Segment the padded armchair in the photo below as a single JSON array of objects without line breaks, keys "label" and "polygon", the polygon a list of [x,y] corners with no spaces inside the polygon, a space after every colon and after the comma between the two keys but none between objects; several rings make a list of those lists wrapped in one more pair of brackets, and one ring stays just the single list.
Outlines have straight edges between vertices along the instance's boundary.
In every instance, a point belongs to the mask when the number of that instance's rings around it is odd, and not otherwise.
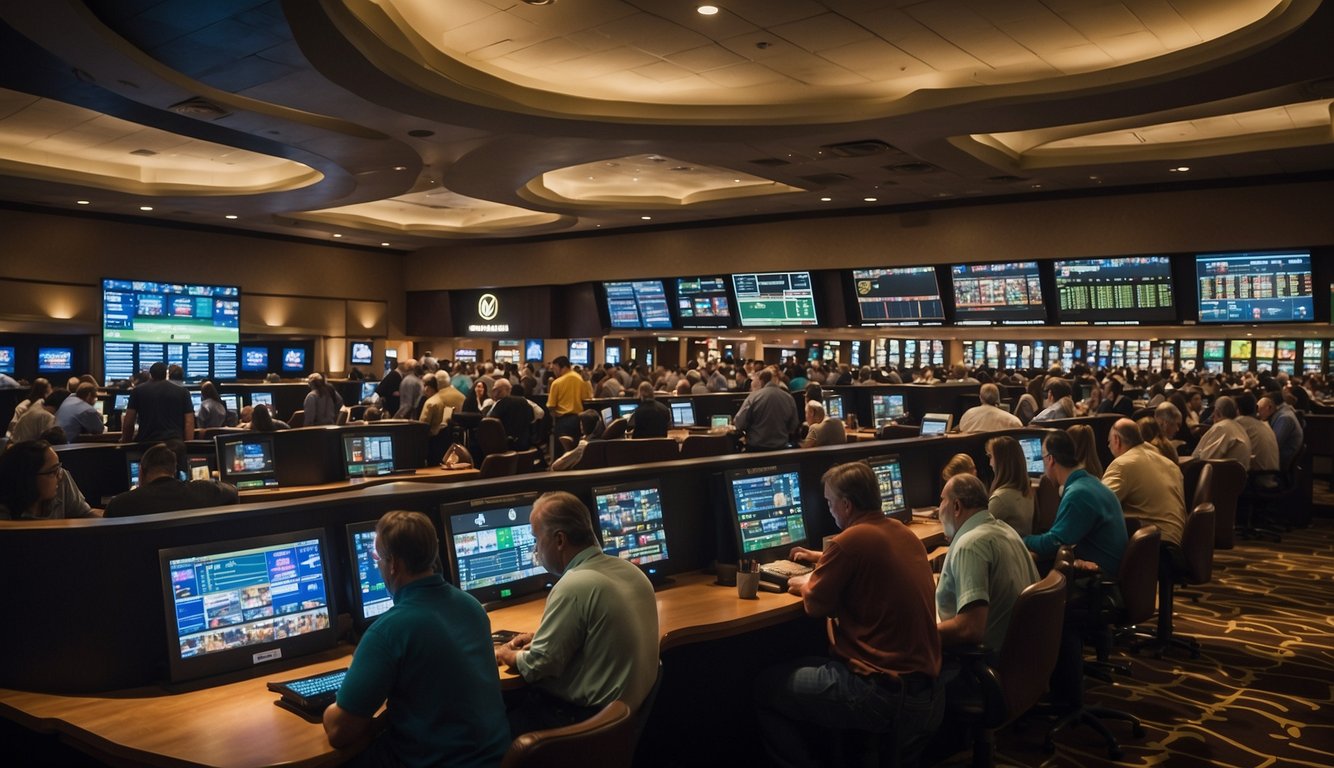
[{"label": "padded armchair", "polygon": [[618,417],[607,424],[602,436],[602,440],[612,440],[625,438],[628,425],[628,419],[624,417]]},{"label": "padded armchair", "polygon": [[479,479],[508,476],[516,474],[518,466],[518,455],[515,451],[490,454],[483,460],[480,467]]},{"label": "padded armchair", "polygon": [[669,438],[648,438],[622,441],[608,447],[608,466],[616,466],[640,464],[653,462],[674,461],[680,458],[680,449],[676,439]]},{"label": "padded armchair", "polygon": [[1208,583],[1211,579],[1213,567],[1215,511],[1213,503],[1205,502],[1196,506],[1187,518],[1183,531],[1179,557],[1170,552],[1172,545],[1163,542],[1160,554],[1158,596],[1158,620],[1156,632],[1150,641],[1135,643],[1135,650],[1151,646],[1158,657],[1167,647],[1179,647],[1189,652],[1191,658],[1198,658],[1200,646],[1194,638],[1176,636],[1173,629],[1175,588],[1177,584],[1196,585]]},{"label": "padded armchair", "polygon": [[515,452],[516,474],[524,474],[536,471],[539,452],[535,447],[530,449]]},{"label": "padded armchair", "polygon": [[[1211,459],[1207,463],[1213,467],[1214,473],[1210,496],[1207,500],[1214,504],[1216,513],[1215,524],[1215,549],[1231,549],[1234,545],[1239,500],[1245,490],[1248,478],[1246,467],[1234,460]],[[1193,504],[1198,505],[1202,500],[1197,498]]]},{"label": "padded armchair", "polygon": [[707,435],[693,434],[688,436],[680,443],[680,459],[723,455],[733,452],[734,438],[730,435]]},{"label": "padded armchair", "polygon": [[294,429],[304,427],[304,409],[299,409],[294,411],[287,421],[288,425]]},{"label": "padded armchair", "polygon": [[1054,480],[1044,474],[1039,482],[1034,502],[1033,534],[1038,534],[1047,532],[1054,522],[1060,501],[1059,489]]},{"label": "padded armchair", "polygon": [[1046,578],[1026,588],[1016,599],[1007,632],[994,668],[985,663],[985,647],[963,655],[964,672],[976,683],[975,687],[958,686],[962,694],[954,695],[956,687],[951,687],[948,707],[952,715],[968,725],[973,735],[973,765],[979,768],[993,764],[995,730],[1014,720],[1032,708],[1047,690],[1049,678],[1057,660],[1067,593],[1066,579],[1062,572],[1053,568]]},{"label": "padded armchair", "polygon": [[578,462],[572,469],[579,470],[604,468],[608,466],[607,458],[609,445],[604,439],[590,440],[584,447],[584,451]]},{"label": "padded armchair", "polygon": [[473,432],[474,442],[478,453],[484,457],[494,454],[503,453],[510,450],[509,441],[502,421],[495,418],[485,417],[480,420]]},{"label": "padded armchair", "polygon": [[920,436],[920,426],[911,426],[899,424],[891,424],[880,427],[876,433],[876,440],[883,440],[911,438]]},{"label": "padded armchair", "polygon": [[523,734],[513,740],[501,763],[501,768],[553,768],[578,765],[582,768],[624,768],[632,763],[636,742],[636,723],[628,706],[622,701],[613,701],[592,717],[574,725]]}]

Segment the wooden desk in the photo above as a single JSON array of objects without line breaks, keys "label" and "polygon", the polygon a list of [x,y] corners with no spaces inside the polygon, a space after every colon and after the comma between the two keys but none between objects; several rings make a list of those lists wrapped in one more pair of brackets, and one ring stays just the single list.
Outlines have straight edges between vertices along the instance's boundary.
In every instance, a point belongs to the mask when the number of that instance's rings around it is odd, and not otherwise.
[{"label": "wooden desk", "polygon": [[416,482],[447,483],[473,479],[480,476],[480,472],[477,468],[459,469],[445,469],[441,467],[429,467],[416,470],[414,474],[400,474],[351,479],[316,485],[240,490],[240,503],[251,503],[286,500],[358,489],[395,482]]},{"label": "wooden desk", "polygon": [[[93,754],[131,765],[248,767],[336,765],[351,756],[330,749],[322,728],[274,705],[277,696],[265,688],[268,680],[294,679],[349,665],[351,649],[343,646],[326,659],[294,669],[264,672],[254,678],[175,695],[158,686],[89,696],[55,695],[0,689],[0,714],[25,727],[41,733],[54,733]],[[799,597],[760,591],[756,600],[738,599],[735,586],[715,586],[713,574],[689,573],[676,576],[674,585],[657,593],[662,650],[746,633],[802,617],[805,613]],[[492,628],[531,633],[538,627],[545,601],[537,599],[496,609],[489,614]],[[942,536],[939,522],[915,522],[909,528],[926,543]],[[504,670],[499,670],[503,688],[515,688],[521,681]]]}]

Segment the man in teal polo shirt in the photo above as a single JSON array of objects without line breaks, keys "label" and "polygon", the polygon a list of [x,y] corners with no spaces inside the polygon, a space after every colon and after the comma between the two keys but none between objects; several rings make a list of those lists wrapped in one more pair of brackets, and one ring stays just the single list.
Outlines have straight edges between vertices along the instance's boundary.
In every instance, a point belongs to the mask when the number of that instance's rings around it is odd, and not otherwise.
[{"label": "man in teal polo shirt", "polygon": [[1024,536],[1024,545],[1041,559],[1053,559],[1061,545],[1075,545],[1077,558],[1096,563],[1104,576],[1115,580],[1128,540],[1127,531],[1121,505],[1115,494],[1096,478],[1082,469],[1076,457],[1074,444],[1067,432],[1058,430],[1050,434],[1043,443],[1043,457],[1047,474],[1063,491],[1054,523],[1046,533]]},{"label": "man in teal polo shirt", "polygon": [[[436,532],[428,517],[416,512],[390,511],[376,525],[375,559],[395,605],[376,620],[359,643],[337,700],[324,712],[324,725],[330,744],[339,749],[357,744],[384,728],[352,765],[421,767],[497,766],[509,745],[509,732],[492,653],[489,620],[478,601],[448,583],[432,569],[438,554]],[[375,712],[387,701],[386,715],[376,719]]]}]

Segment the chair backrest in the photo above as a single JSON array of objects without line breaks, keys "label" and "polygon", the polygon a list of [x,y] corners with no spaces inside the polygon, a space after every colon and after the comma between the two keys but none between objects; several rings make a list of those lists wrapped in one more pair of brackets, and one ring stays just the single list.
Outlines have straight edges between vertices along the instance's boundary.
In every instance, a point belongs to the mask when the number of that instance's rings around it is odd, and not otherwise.
[{"label": "chair backrest", "polygon": [[300,428],[304,426],[304,409],[297,409],[287,421],[290,428]]},{"label": "chair backrest", "polygon": [[1006,712],[1003,722],[1014,718],[1030,709],[1048,688],[1048,682],[1057,661],[1067,594],[1066,578],[1054,567],[1044,579],[1024,589],[1014,603],[1009,625],[998,658],[996,669],[1001,683]]},{"label": "chair backrest", "polygon": [[729,435],[707,435],[693,434],[688,436],[680,443],[680,459],[712,456],[723,455],[732,452],[733,438]]},{"label": "chair backrest", "polygon": [[680,458],[679,444],[672,438],[646,438],[616,442],[607,447],[607,466],[620,466],[665,461],[674,461]]},{"label": "chair backrest", "polygon": [[628,425],[628,419],[622,417],[618,417],[610,422],[606,427],[601,439],[607,440],[620,439],[625,437],[626,432]]},{"label": "chair backrest", "polygon": [[900,439],[916,437],[920,434],[920,426],[896,425],[885,425],[879,428],[876,433],[876,438],[879,440]]},{"label": "chair backrest", "polygon": [[[1182,467],[1186,489],[1192,491],[1191,497],[1186,500],[1188,505],[1193,507],[1200,504],[1213,502],[1214,469],[1207,461],[1197,460],[1192,460]],[[1195,479],[1193,486],[1190,482],[1191,478],[1190,472],[1193,468]]]},{"label": "chair backrest", "polygon": [[479,475],[481,479],[514,475],[517,470],[517,452],[505,452],[488,455],[482,462]]},{"label": "chair backrest", "polygon": [[1136,530],[1131,536],[1121,560],[1118,580],[1124,605],[1124,615],[1117,620],[1121,624],[1137,624],[1146,620],[1154,614],[1158,582],[1158,565],[1161,537],[1159,529],[1152,525],[1145,525]]},{"label": "chair backrest", "polygon": [[1187,565],[1186,580],[1188,584],[1204,584],[1211,580],[1213,556],[1214,551],[1216,514],[1213,503],[1205,502],[1195,506],[1186,521],[1182,536],[1181,545]]},{"label": "chair backrest", "polygon": [[501,763],[501,768],[533,768],[577,765],[581,768],[624,768],[632,763],[636,743],[633,720],[630,708],[622,701],[613,701],[590,718],[570,726],[526,733],[513,740]]},{"label": "chair backrest", "polygon": [[1025,393],[1018,398],[1014,410],[1014,415],[1025,425],[1029,424],[1033,418],[1039,411],[1037,401],[1031,394]]},{"label": "chair backrest", "polygon": [[516,474],[522,474],[534,472],[536,469],[536,463],[539,451],[535,448],[531,448],[527,450],[515,452]]},{"label": "chair backrest", "polygon": [[581,470],[603,468],[607,466],[607,451],[608,445],[607,441],[599,439],[590,441],[585,445],[583,454],[580,460],[572,469]]},{"label": "chair backrest", "polygon": [[[1247,480],[1247,470],[1241,463],[1234,460],[1212,459],[1207,462],[1213,469],[1212,493],[1209,499],[1215,506],[1215,549],[1232,549],[1235,545],[1234,528],[1237,517],[1237,503],[1246,486]],[[1197,498],[1195,504],[1201,503]]]},{"label": "chair backrest", "polygon": [[1060,501],[1059,489],[1055,481],[1045,474],[1040,479],[1034,502],[1033,534],[1038,534],[1046,532],[1054,522]]},{"label": "chair backrest", "polygon": [[473,433],[474,438],[477,448],[484,457],[494,453],[503,453],[509,450],[509,446],[503,422],[496,418],[486,417],[480,420]]},{"label": "chair backrest", "polygon": [[575,439],[568,435],[562,435],[558,438],[563,452],[568,452],[572,450],[576,447],[577,443]]}]

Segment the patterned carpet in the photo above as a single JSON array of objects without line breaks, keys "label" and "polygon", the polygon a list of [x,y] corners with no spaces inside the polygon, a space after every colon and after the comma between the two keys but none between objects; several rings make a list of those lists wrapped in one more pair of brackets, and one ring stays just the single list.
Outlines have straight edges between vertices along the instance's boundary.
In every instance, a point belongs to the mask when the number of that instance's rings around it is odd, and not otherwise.
[{"label": "patterned carpet", "polygon": [[1057,737],[1055,754],[1045,755],[1041,745],[1045,725],[1037,718],[1010,728],[999,736],[999,762],[1036,766],[1221,766],[1240,768],[1271,766],[1334,767],[1334,521],[1318,517],[1310,527],[1284,534],[1282,543],[1239,542],[1236,550],[1216,552],[1214,581],[1199,588],[1199,602],[1177,598],[1177,632],[1195,637],[1202,645],[1201,657],[1192,661],[1184,651],[1171,650],[1161,659],[1117,651],[1116,660],[1130,659],[1134,675],[1114,685],[1092,682],[1087,695],[1089,702],[1126,711],[1141,718],[1147,731],[1143,738],[1133,738],[1126,723],[1109,724],[1125,750],[1120,762],[1110,761],[1102,738],[1086,726],[1068,729]]}]

